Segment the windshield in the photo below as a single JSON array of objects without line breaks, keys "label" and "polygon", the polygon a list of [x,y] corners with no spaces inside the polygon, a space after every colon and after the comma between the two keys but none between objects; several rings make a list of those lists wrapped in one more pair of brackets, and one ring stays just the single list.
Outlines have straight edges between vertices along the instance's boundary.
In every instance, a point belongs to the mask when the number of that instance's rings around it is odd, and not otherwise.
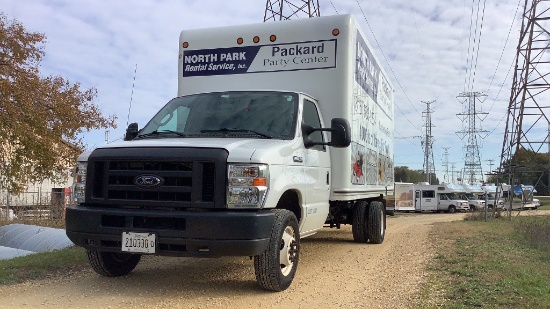
[{"label": "windshield", "polygon": [[175,98],[163,107],[149,122],[144,128],[139,131],[138,138],[179,137],[241,137],[245,134],[261,138],[269,138],[292,139],[294,136],[298,106],[298,96],[294,93],[255,91],[257,92],[225,92],[200,94]]},{"label": "windshield", "polygon": [[466,193],[465,195],[465,199],[470,200],[475,200],[477,199],[475,195],[472,193]]}]

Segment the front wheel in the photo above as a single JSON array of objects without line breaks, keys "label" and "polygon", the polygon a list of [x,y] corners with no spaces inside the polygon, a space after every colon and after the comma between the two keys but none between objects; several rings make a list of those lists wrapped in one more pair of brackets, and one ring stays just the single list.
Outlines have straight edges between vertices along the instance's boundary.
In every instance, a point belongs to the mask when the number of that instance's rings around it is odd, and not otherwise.
[{"label": "front wheel", "polygon": [[257,283],[264,289],[272,291],[283,291],[289,287],[295,275],[299,260],[300,246],[300,239],[298,223],[296,217],[292,212],[282,209],[274,209],[275,221],[272,230],[268,247],[262,254],[254,256],[254,266]]},{"label": "front wheel", "polygon": [[449,206],[448,211],[450,213],[455,213],[456,211],[456,210],[455,206],[451,206],[453,205]]},{"label": "front wheel", "polygon": [[137,265],[141,259],[141,255],[137,254],[108,252],[104,252],[95,250],[87,250],[88,261],[95,272],[103,276],[110,277],[116,277],[125,275],[131,272]]}]

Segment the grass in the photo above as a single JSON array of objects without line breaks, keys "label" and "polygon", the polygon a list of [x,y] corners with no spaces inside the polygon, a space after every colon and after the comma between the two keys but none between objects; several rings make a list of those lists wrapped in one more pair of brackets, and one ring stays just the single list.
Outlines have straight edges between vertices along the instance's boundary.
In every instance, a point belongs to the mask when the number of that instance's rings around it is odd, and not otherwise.
[{"label": "grass", "polygon": [[81,269],[87,265],[87,260],[84,248],[72,247],[66,249],[50,252],[38,253],[6,260],[0,260],[0,286],[3,285],[23,282],[27,280],[45,278],[54,275],[62,274]]},{"label": "grass", "polygon": [[550,308],[550,248],[539,245],[543,243],[548,244],[548,238],[541,238],[540,233],[550,232],[550,217],[530,217],[520,216],[509,219],[492,218],[487,222],[476,220],[457,222],[439,223],[434,226],[433,234],[434,244],[437,254],[429,268],[431,280],[423,287],[422,298],[418,308]]},{"label": "grass", "polygon": [[[76,269],[81,269],[87,266],[87,260],[84,248],[72,247],[66,249],[49,252],[38,253],[6,260],[0,260],[0,286],[3,285],[23,282],[27,280],[45,278],[57,274],[68,273]],[[65,228],[65,220],[37,219],[15,220],[7,220],[0,218],[0,226],[11,224],[26,224],[43,226],[57,228]]]}]

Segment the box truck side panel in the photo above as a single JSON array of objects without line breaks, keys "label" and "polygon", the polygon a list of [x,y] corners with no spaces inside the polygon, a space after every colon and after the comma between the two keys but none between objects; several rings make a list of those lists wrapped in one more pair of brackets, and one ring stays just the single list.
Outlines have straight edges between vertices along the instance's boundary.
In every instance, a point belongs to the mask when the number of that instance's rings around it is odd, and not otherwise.
[{"label": "box truck side panel", "polygon": [[[306,93],[317,99],[324,127],[330,126],[330,119],[337,117],[347,119],[351,126],[352,142],[350,147],[330,149],[332,172],[330,176],[331,200],[352,200],[389,194],[393,187],[393,145],[394,91],[392,86],[372,52],[354,17],[350,15],[340,15],[311,20],[302,19],[272,23],[211,29],[182,31],[180,40],[178,95],[231,90],[280,90]],[[252,41],[256,35],[259,39],[258,44]],[[244,41],[238,45],[239,37]],[[277,38],[270,42],[272,36]]]}]

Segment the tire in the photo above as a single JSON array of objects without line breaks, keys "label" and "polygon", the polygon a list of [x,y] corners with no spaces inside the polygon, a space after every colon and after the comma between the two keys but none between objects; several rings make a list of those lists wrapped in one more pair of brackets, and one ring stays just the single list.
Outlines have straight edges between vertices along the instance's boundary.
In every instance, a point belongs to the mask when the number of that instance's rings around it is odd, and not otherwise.
[{"label": "tire", "polygon": [[384,206],[382,202],[378,201],[372,201],[369,208],[368,213],[368,229],[369,239],[371,243],[376,244],[380,244],[384,241],[385,233],[385,223]]},{"label": "tire", "polygon": [[262,254],[254,256],[254,266],[257,283],[264,289],[271,291],[282,291],[288,288],[292,282],[298,266],[300,251],[300,239],[298,222],[294,213],[283,209],[274,209],[275,221],[272,230],[268,247]]},{"label": "tire", "polygon": [[452,205],[450,207],[449,205],[448,212],[451,213],[456,213],[456,207]]},{"label": "tire", "polygon": [[352,232],[354,241],[360,243],[367,243],[369,238],[368,224],[367,220],[368,204],[366,201],[358,201],[355,206],[353,213],[352,228]]},{"label": "tire", "polygon": [[95,272],[103,276],[110,277],[114,277],[123,276],[131,272],[137,265],[141,259],[141,255],[137,254],[124,253],[106,252],[91,250],[87,250],[88,261]]}]

